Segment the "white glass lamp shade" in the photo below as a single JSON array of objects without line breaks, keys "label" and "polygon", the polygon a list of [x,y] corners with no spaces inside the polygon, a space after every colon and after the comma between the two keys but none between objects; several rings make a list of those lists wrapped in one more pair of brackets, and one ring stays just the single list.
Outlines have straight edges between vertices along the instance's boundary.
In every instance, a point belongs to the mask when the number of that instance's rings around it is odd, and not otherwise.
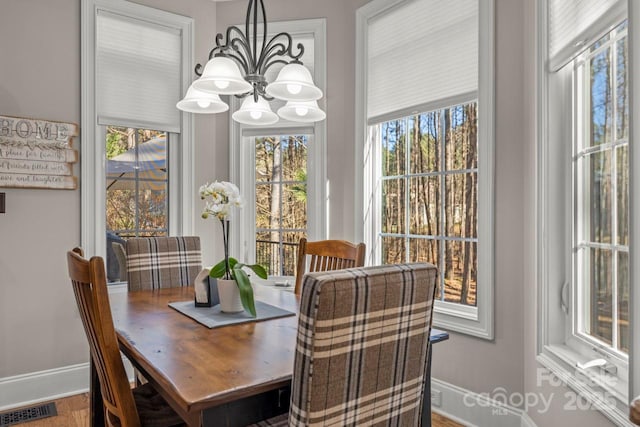
[{"label": "white glass lamp shade", "polygon": [[258,103],[254,102],[253,96],[248,96],[243,102],[240,109],[233,114],[232,117],[237,122],[250,125],[271,125],[279,121],[277,114],[273,113],[267,101],[261,97],[258,98]]},{"label": "white glass lamp shade", "polygon": [[229,108],[229,106],[221,100],[217,94],[210,93],[197,90],[192,83],[184,98],[176,104],[177,108],[183,111],[194,113],[201,113],[208,114],[226,112]]},{"label": "white glass lamp shade", "polygon": [[237,64],[232,59],[225,57],[213,57],[205,66],[202,76],[197,80],[193,84],[196,89],[207,92],[223,95],[233,95],[247,93],[253,89],[252,85],[244,79]]},{"label": "white glass lamp shade", "polygon": [[290,101],[312,101],[320,99],[323,94],[321,90],[315,86],[310,72],[307,68],[300,64],[292,63],[284,66],[279,73],[277,79],[266,87],[266,93],[271,96],[280,99]]},{"label": "white glass lamp shade", "polygon": [[326,118],[326,113],[319,108],[316,101],[289,101],[286,105],[280,108],[277,113],[282,118],[290,121],[307,123],[321,121]]}]

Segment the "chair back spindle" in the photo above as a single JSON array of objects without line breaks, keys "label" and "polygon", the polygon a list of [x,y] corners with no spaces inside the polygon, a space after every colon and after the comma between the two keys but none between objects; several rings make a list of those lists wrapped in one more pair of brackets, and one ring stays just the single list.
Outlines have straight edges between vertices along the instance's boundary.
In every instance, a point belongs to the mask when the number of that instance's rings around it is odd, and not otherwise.
[{"label": "chair back spindle", "polygon": [[[330,271],[364,266],[365,248],[365,243],[354,244],[350,242],[342,240],[328,240],[312,242],[308,242],[306,238],[301,238],[299,243],[298,252],[295,286],[295,293],[299,294],[301,289],[302,281],[305,272],[315,272]],[[308,270],[306,269],[307,257],[309,262]]]}]

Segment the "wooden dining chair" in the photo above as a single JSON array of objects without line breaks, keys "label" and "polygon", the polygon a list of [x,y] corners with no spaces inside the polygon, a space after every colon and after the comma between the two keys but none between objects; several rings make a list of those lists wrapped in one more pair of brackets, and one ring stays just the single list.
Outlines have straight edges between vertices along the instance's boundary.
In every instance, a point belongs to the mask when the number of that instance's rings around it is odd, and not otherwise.
[{"label": "wooden dining chair", "polygon": [[307,272],[306,265],[309,260],[309,267],[308,272],[329,271],[364,266],[365,248],[365,243],[354,244],[343,240],[328,240],[308,242],[306,238],[301,238],[298,247],[297,266],[294,293],[298,294],[300,293],[303,276]]},{"label": "wooden dining chair", "polygon": [[135,238],[128,239],[126,243],[126,256],[128,276],[128,287],[129,291],[187,286],[194,284],[196,276],[202,271],[202,261],[200,241],[199,236],[178,236],[174,237],[157,237]]},{"label": "wooden dining chair", "polygon": [[306,274],[302,289],[289,414],[263,421],[253,426],[331,426],[386,425],[419,426],[421,422],[425,383],[430,380],[427,376],[430,334],[437,277],[437,268],[429,264],[399,264]]},{"label": "wooden dining chair", "polygon": [[629,417],[630,421],[636,425],[640,425],[640,396],[638,396],[631,402],[630,407],[630,415]]},{"label": "wooden dining chair", "polygon": [[96,369],[98,375],[105,413],[105,423],[111,427],[169,427],[186,425],[149,383],[132,389],[126,374],[119,349],[109,303],[104,262],[101,257],[93,257],[89,260],[84,259],[82,249],[76,248],[67,253],[68,269],[81,319],[88,339],[91,359]]}]

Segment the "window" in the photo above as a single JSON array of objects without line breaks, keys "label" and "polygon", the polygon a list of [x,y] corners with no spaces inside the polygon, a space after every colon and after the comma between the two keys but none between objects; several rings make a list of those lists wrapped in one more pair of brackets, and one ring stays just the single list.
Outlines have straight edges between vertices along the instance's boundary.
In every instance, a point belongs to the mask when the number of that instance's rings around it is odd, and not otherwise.
[{"label": "window", "polygon": [[[581,28],[573,28],[575,4],[549,0],[541,5],[541,31],[548,39],[548,49],[543,47],[539,53],[544,68],[539,69],[542,112],[539,123],[538,204],[538,249],[541,304],[539,322],[538,361],[561,377],[583,397],[617,424],[624,425],[627,419],[630,338],[629,331],[630,238],[629,87],[626,11],[626,2],[612,1],[600,2],[600,8],[580,9],[586,15],[580,21]],[[595,360],[598,366],[582,369],[582,364]]]},{"label": "window", "polygon": [[299,239],[307,236],[307,157],[308,137],[304,135],[280,135],[255,138],[255,164],[256,176],[254,198],[256,215],[255,228],[256,262],[266,267],[270,276],[294,276],[296,268],[296,256]]},{"label": "window", "polygon": [[98,0],[82,1],[82,129],[82,184],[81,188],[82,212],[82,244],[87,254],[104,256],[107,260],[109,280],[115,282],[123,276],[117,270],[111,243],[135,236],[191,234],[193,225],[192,125],[187,115],[177,110],[175,105],[190,83],[192,58],[192,19],[129,2]]},{"label": "window", "polygon": [[381,136],[382,170],[379,188],[381,192],[382,207],[380,230],[382,263],[427,262],[437,265],[440,277],[436,300],[472,306],[476,306],[477,262],[477,106],[475,102],[391,121],[376,125]]},{"label": "window", "polygon": [[575,204],[573,217],[576,226],[573,250],[577,305],[575,312],[577,334],[595,345],[602,346],[610,355],[624,358],[629,348],[629,204],[628,117],[627,32],[625,23],[591,46],[589,50],[576,64],[576,120],[578,127],[572,164],[575,174],[573,189]]},{"label": "window", "polygon": [[[363,229],[363,239],[367,246],[367,263],[429,262],[438,266],[440,276],[434,318],[435,326],[488,339],[493,339],[493,18],[493,1],[459,0],[444,2],[433,0],[374,0],[359,9],[357,15],[357,75],[363,76],[356,89],[356,140],[361,142],[356,154],[364,168],[355,193],[365,196],[358,202],[356,223]],[[434,25],[421,25],[426,19]],[[426,52],[415,56],[415,51]]]},{"label": "window", "polygon": [[[274,126],[258,127],[242,125],[232,120],[230,115],[230,180],[237,184],[248,206],[255,206],[255,209],[241,209],[239,213],[239,225],[231,229],[230,252],[239,254],[243,261],[249,263],[261,263],[272,277],[294,276],[298,242],[301,237],[317,240],[326,238],[327,219],[326,192],[326,154],[325,143],[326,125],[325,121],[309,124],[294,123],[282,119]],[[304,54],[301,60],[310,70],[317,85],[324,90],[326,69],[326,23],[324,19],[269,23],[270,36],[285,30],[291,34],[295,43],[303,43]],[[239,108],[241,100],[231,96],[229,100],[231,112]],[[281,66],[274,66],[268,70],[268,79],[275,79]],[[270,103],[273,111],[281,106],[277,100]]]},{"label": "window", "polygon": [[106,147],[107,160],[106,193],[106,220],[107,232],[112,232],[122,238],[152,236],[166,236],[168,232],[168,201],[167,136],[166,132],[109,126],[107,130]]}]

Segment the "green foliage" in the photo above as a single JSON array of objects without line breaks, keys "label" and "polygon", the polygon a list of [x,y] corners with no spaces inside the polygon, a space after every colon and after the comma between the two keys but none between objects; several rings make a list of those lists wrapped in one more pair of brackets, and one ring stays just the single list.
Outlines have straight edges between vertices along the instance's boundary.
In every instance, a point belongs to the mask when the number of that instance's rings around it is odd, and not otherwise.
[{"label": "green foliage", "polygon": [[127,141],[123,137],[122,133],[114,131],[110,128],[106,136],[106,153],[107,159],[111,159],[120,154],[124,153],[127,149]]},{"label": "green foliage", "polygon": [[293,194],[294,198],[299,201],[306,203],[307,199],[307,173],[306,169],[298,169],[295,173],[295,180],[301,182],[291,186],[290,190]]},{"label": "green foliage", "polygon": [[[267,271],[260,265],[256,264],[252,265],[248,265],[240,263],[233,257],[229,257],[229,267],[231,270],[232,279],[235,280],[238,286],[243,307],[248,312],[254,317],[256,317],[255,301],[249,277],[244,269],[246,267],[252,270],[259,277],[263,279],[267,279]],[[210,270],[209,276],[213,278],[220,278],[224,277],[226,269],[225,266],[225,260],[223,259]]]}]

